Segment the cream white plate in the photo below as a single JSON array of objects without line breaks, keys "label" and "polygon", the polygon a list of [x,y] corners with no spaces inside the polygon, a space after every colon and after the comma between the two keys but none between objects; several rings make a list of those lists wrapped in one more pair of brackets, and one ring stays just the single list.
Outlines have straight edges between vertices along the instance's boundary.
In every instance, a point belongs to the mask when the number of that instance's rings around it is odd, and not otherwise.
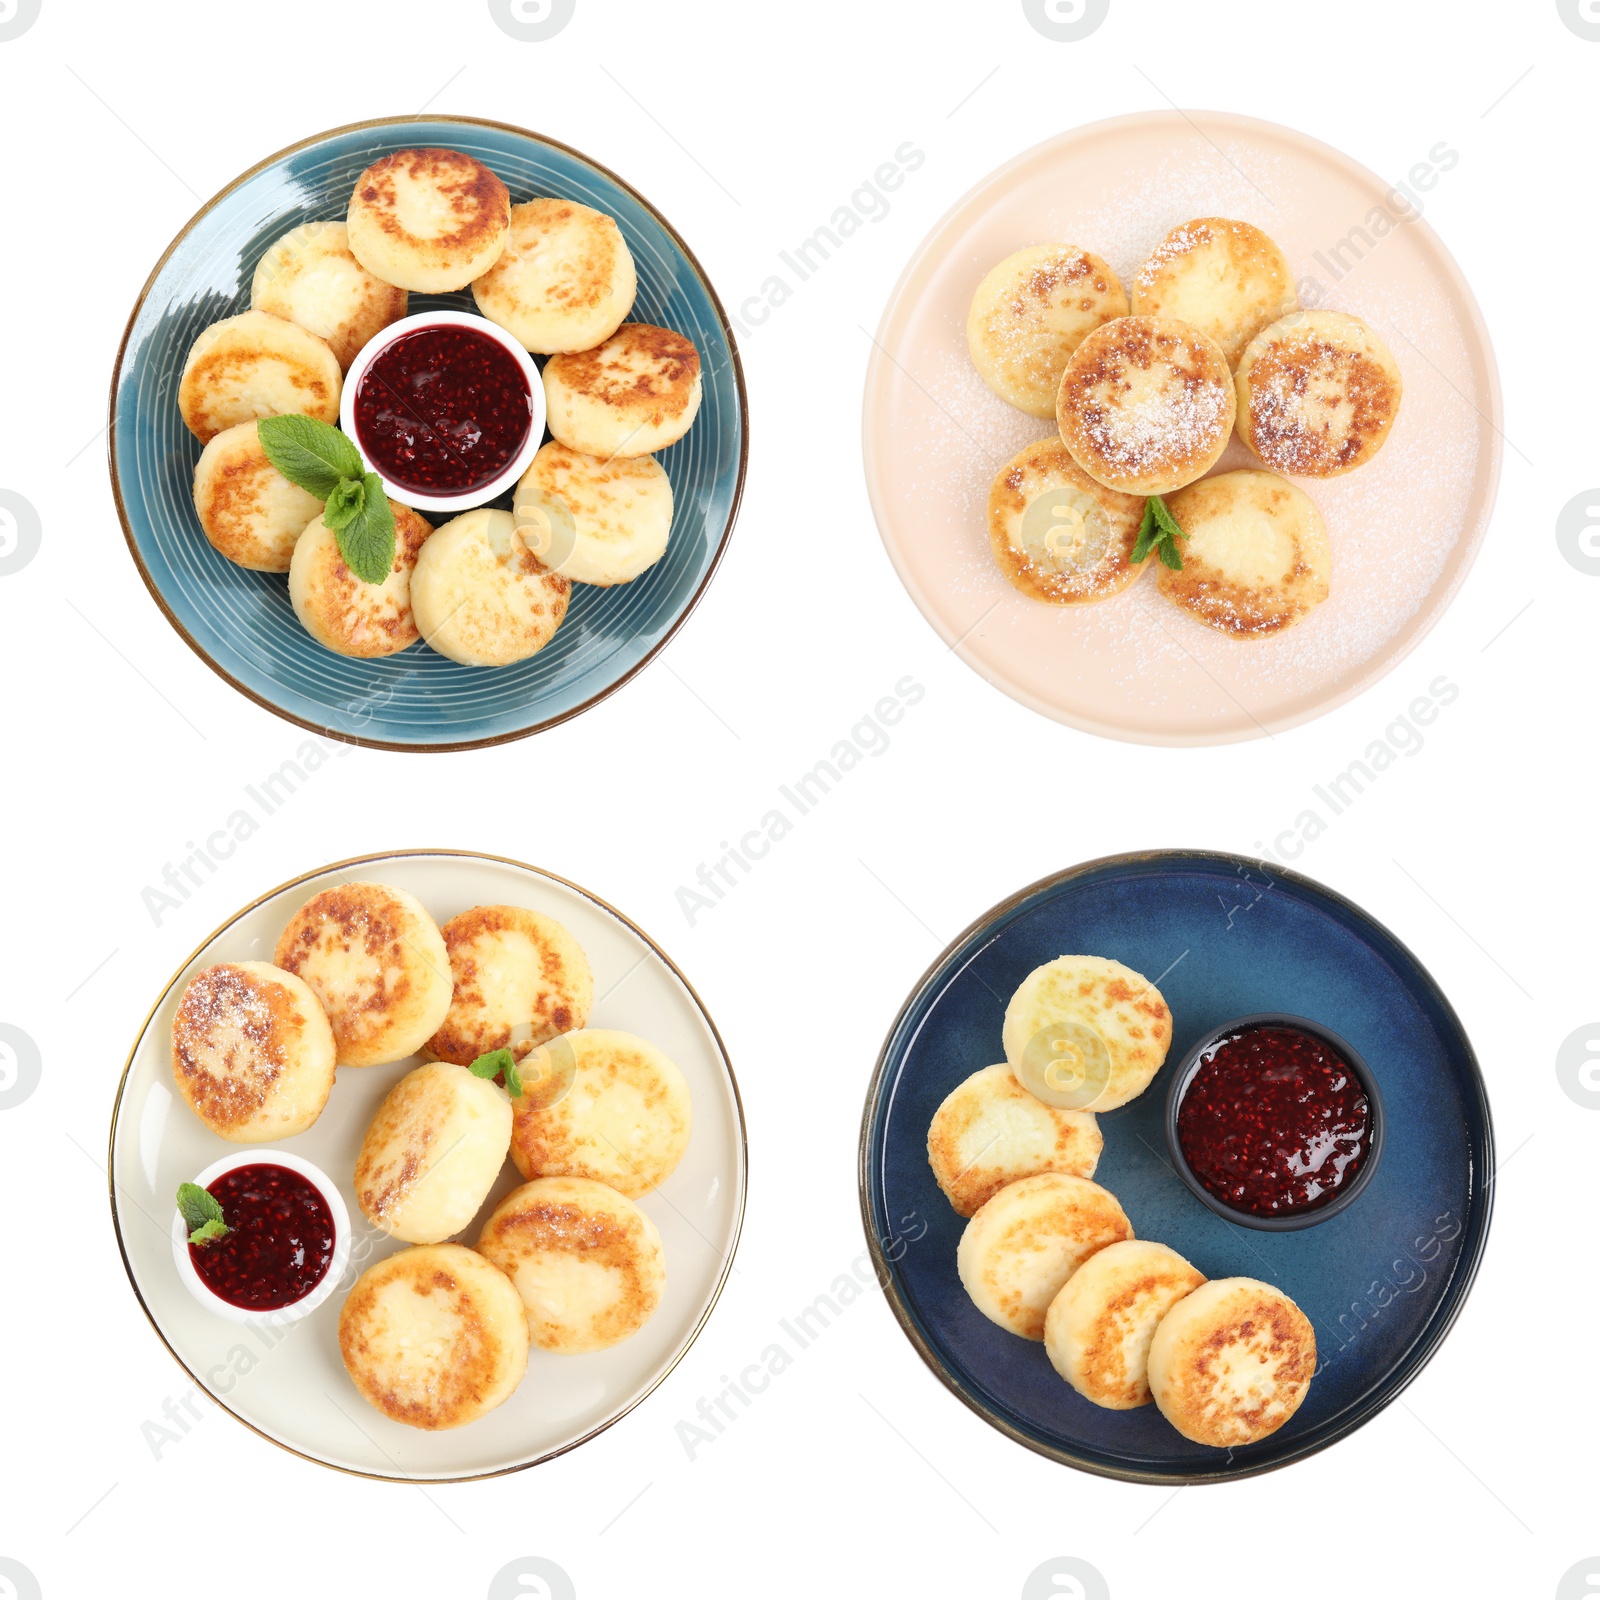
[{"label": "cream white plate", "polygon": [[[724,1286],[740,1231],[746,1186],[745,1130],[737,1085],[718,1032],[694,992],[663,951],[625,917],[575,885],[519,862],[468,853],[419,851],[358,858],[319,869],[273,891],[240,911],[206,940],[166,987],[140,1032],[123,1075],[111,1123],[110,1174],[113,1221],[132,1286],[156,1331],[196,1384],[239,1421],[296,1454],[341,1470],[394,1481],[453,1481],[516,1471],[569,1449],[614,1423],[659,1384],[698,1335]],[[430,1435],[392,1422],[366,1404],[343,1370],[336,1326],[345,1288],[370,1264],[404,1246],[364,1223],[350,1181],[364,1130],[383,1095],[414,1062],[362,1069],[343,1068],[319,1122],[283,1146],[319,1165],[340,1184],[356,1230],[346,1282],[317,1311],[273,1336],[211,1316],[183,1287],[173,1261],[169,1225],[177,1186],[233,1148],[202,1125],[174,1093],[170,1063],[170,1023],[183,987],[196,970],[222,960],[270,960],[279,932],[300,904],[333,883],[379,881],[413,892],[440,923],[474,905],[504,903],[528,906],[562,920],[584,947],[595,973],[594,1025],[636,1032],[662,1047],[680,1066],[692,1091],[693,1131],[686,1157],[665,1183],[638,1201],[662,1233],[667,1272],[666,1295],[641,1333],[609,1350],[570,1357],[532,1350],[526,1376],[509,1401],[476,1424]],[[508,1160],[494,1192],[460,1242],[472,1243],[488,1210],[521,1180]]]}]

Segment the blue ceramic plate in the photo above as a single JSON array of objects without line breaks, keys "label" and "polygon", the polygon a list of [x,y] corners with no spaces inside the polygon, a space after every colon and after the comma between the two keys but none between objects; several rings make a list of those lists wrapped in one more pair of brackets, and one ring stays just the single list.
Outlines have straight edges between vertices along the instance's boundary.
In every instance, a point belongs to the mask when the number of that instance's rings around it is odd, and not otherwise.
[{"label": "blue ceramic plate", "polygon": [[[112,482],[128,543],[148,587],[174,626],[203,659],[243,693],[293,722],[331,736],[383,748],[449,750],[496,743],[538,731],[577,713],[620,686],[666,643],[703,592],[722,554],[740,500],[747,452],[747,412],[742,370],[722,307],[692,254],[664,218],[622,180],[567,147],[513,126],[441,116],[364,122],[314,137],[272,157],[231,184],[189,223],[154,270],[131,316],[113,376],[109,447]],[[468,152],[506,181],[514,202],[544,194],[573,198],[615,216],[637,264],[638,294],[632,317],[676,329],[694,341],[702,359],[704,397],[697,420],[685,438],[657,456],[672,481],[676,504],[668,553],[639,580],[610,589],[575,584],[567,616],[551,644],[529,661],[498,669],[462,667],[419,644],[376,662],[346,659],[317,646],[292,614],[285,577],[241,570],[214,551],[199,528],[191,501],[192,470],[202,448],[180,419],[175,394],[187,351],[204,326],[248,308],[250,283],[259,258],[279,235],[307,220],[343,218],[358,173],[385,151],[435,144]],[[410,310],[475,309],[469,292],[411,296]]]},{"label": "blue ceramic plate", "polygon": [[[1357,907],[1307,878],[1240,857],[1175,851],[1103,859],[1036,884],[988,913],[958,938],[922,980],[892,1027],[867,1101],[861,1145],[863,1219],[889,1298],[906,1333],[942,1381],[994,1426],[1046,1456],[1103,1475],[1148,1482],[1186,1483],[1248,1476],[1304,1458],[1354,1430],[1396,1396],[1433,1354],[1461,1309],[1485,1246],[1491,1213],[1492,1133],[1486,1095],[1471,1047],[1448,1001],[1411,953]],[[1294,1298],[1314,1323],[1320,1364],[1305,1402],[1289,1423],[1260,1444],[1225,1452],[1188,1443],[1150,1406],[1122,1413],[1092,1406],[1055,1374],[1041,1345],[1010,1335],[978,1313],[958,1281],[955,1250],[964,1224],[936,1186],[925,1154],[928,1125],[943,1096],[975,1069],[998,1062],[1004,1004],[1030,969],[1066,952],[1114,957],[1157,982],[1175,1017],[1168,1065],[1139,1099],[1100,1118],[1105,1149],[1095,1178],[1121,1200],[1138,1236],[1168,1243],[1210,1277],[1249,1275],[1278,1285]],[[1385,1155],[1369,1187],[1349,1210],[1305,1231],[1275,1234],[1246,1229],[1209,1211],[1182,1184],[1165,1156],[1163,1122],[1166,1078],[1198,1036],[1230,1018],[1271,1009],[1315,1018],[1349,1040],[1380,1080],[1388,1121]]]}]

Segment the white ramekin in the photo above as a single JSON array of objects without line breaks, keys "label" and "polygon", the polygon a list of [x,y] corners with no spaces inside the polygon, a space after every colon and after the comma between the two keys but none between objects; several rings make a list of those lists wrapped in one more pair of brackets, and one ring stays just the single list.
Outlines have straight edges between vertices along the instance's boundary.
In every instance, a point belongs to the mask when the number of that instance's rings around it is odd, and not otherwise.
[{"label": "white ramekin", "polygon": [[189,1253],[189,1225],[175,1208],[172,1225],[173,1256],[180,1278],[199,1304],[217,1315],[233,1322],[280,1326],[308,1315],[327,1299],[342,1278],[348,1264],[351,1232],[348,1210],[335,1184],[318,1168],[301,1157],[279,1150],[243,1146],[204,1169],[193,1181],[204,1188],[232,1169],[253,1165],[274,1165],[286,1168],[309,1180],[321,1193],[333,1217],[335,1231],[334,1254],[327,1271],[315,1288],[300,1300],[286,1306],[257,1311],[232,1304],[211,1291],[196,1272]]},{"label": "white ramekin", "polygon": [[[540,447],[546,422],[545,394],[541,375],[527,351],[510,333],[481,315],[442,310],[415,314],[388,325],[362,348],[345,374],[341,397],[340,426],[360,454],[367,470],[378,474],[389,497],[416,510],[458,513],[486,503],[516,485]],[[530,428],[527,441],[506,469],[490,483],[469,491],[448,495],[425,495],[392,483],[365,455],[355,424],[355,401],[361,378],[373,359],[398,337],[420,329],[448,325],[462,326],[496,340],[514,357],[530,388]]]}]

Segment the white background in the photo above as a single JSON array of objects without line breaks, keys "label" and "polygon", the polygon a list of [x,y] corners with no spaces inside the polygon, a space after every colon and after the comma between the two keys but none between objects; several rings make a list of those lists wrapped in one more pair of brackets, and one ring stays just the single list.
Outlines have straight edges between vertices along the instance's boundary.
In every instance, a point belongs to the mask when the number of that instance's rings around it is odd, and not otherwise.
[{"label": "white background", "polygon": [[[1553,1065],[1560,1041],[1595,1017],[1593,619],[1600,583],[1564,562],[1553,538],[1559,508],[1595,481],[1596,44],[1563,27],[1554,4],[1121,0],[1087,42],[1047,43],[1013,1],[809,7],[587,0],[553,41],[514,43],[480,4],[44,4],[38,23],[0,48],[5,381],[0,387],[0,486],[27,496],[43,519],[42,553],[0,583],[0,658],[8,704],[2,1021],[27,1031],[43,1053],[42,1087],[0,1117],[0,1372],[5,1375],[0,1554],[28,1567],[44,1594],[480,1594],[514,1557],[557,1561],[580,1594],[1018,1593],[1041,1561],[1068,1554],[1093,1563],[1116,1598],[1319,1590],[1545,1596],[1600,1544],[1594,1490],[1598,1114],[1563,1095]],[[351,750],[330,761],[186,904],[154,924],[139,895],[306,737],[235,694],[190,652],[147,597],[122,541],[104,469],[104,391],[126,314],[151,265],[201,201],[271,151],[335,123],[426,108],[512,120],[570,142],[626,176],[674,220],[733,309],[906,139],[928,154],[891,204],[742,345],[754,415],[748,495],[723,569],[674,645],[622,693],[550,734],[480,753],[427,757]],[[1257,851],[1441,673],[1460,698],[1296,863],[1374,912],[1419,954],[1458,1006],[1485,1066],[1504,1169],[1485,1268],[1456,1330],[1403,1399],[1331,1451],[1262,1480],[1175,1492],[1102,1481],[1037,1459],[969,1414],[921,1365],[876,1292],[855,1303],[724,1435],[689,1461],[674,1428],[861,1253],[855,1157],[861,1099],[887,1024],[941,945],[992,903],[1047,872],[1111,851],[1177,844]],[[1498,346],[1509,442],[1494,528],[1455,606],[1409,661],[1351,705],[1276,739],[1195,752],[1112,744],[1045,722],[994,692],[942,647],[902,592],[880,546],[862,487],[857,430],[867,335],[912,248],[961,193],[1016,152],[1079,122],[1167,105],[1168,99],[1288,122],[1396,179],[1441,139],[1462,153],[1426,208],[1475,289]],[[508,853],[578,880],[635,917],[687,970],[728,1039],[750,1117],[751,1183],[744,1241],[724,1299],[694,1351],[645,1406],[558,1463],[499,1481],[421,1491],[347,1478],[294,1459],[197,1399],[184,1436],[155,1455],[143,1427],[189,1390],[128,1292],[105,1207],[104,1149],[114,1085],[139,1023],[171,973],[211,928],[261,891],[320,862],[387,847],[441,845]],[[735,892],[690,928],[674,893],[907,673],[927,688],[883,755],[862,764]]]}]

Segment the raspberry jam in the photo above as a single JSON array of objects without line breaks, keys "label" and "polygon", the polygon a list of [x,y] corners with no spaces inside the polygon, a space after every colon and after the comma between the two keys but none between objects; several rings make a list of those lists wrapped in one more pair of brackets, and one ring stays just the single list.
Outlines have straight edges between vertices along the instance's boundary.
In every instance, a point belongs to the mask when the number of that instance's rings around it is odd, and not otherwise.
[{"label": "raspberry jam", "polygon": [[336,1229],[331,1211],[319,1188],[298,1173],[276,1164],[258,1163],[235,1167],[211,1182],[207,1191],[219,1202],[229,1233],[208,1245],[189,1245],[190,1258],[201,1281],[221,1299],[252,1312],[279,1309],[296,1303],[314,1290],[328,1272],[334,1254]]},{"label": "raspberry jam", "polygon": [[1368,1099],[1359,1079],[1340,1056],[1321,1039],[1290,1026],[1266,1024],[1228,1034],[1205,1050],[1177,1109],[1179,1146],[1200,1184],[1227,1207],[1261,1217],[1294,1214],[1324,1206],[1355,1178],[1368,1154],[1372,1124]]},{"label": "raspberry jam", "polygon": [[376,355],[358,380],[353,416],[358,441],[369,462],[397,489],[434,496],[468,493],[490,483],[510,466],[528,438],[532,423],[532,395],[522,368],[507,348],[491,335],[455,324],[442,324],[402,333]]}]

